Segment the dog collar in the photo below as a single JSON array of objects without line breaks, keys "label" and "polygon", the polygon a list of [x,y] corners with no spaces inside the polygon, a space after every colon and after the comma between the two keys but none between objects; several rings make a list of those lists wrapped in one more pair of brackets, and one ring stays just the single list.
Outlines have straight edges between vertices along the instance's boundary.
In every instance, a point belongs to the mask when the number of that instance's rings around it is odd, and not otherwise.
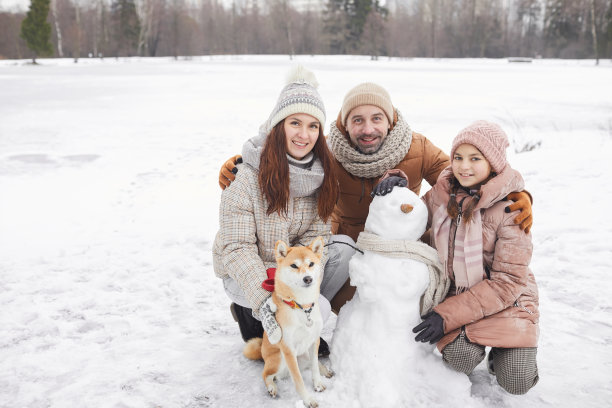
[{"label": "dog collar", "polygon": [[306,305],[301,305],[295,301],[293,300],[289,301],[284,299],[282,299],[284,303],[285,303],[294,309],[298,309],[298,308],[305,311],[306,312],[308,312],[311,311],[306,309],[312,309],[315,303],[314,302],[310,304]]},{"label": "dog collar", "polygon": [[312,311],[315,304],[314,302],[310,304],[306,305],[301,305],[294,300],[289,301],[284,299],[282,299],[284,303],[285,303],[294,309],[298,309],[298,308],[304,312],[306,316],[306,325],[310,328],[313,324],[313,320],[311,318],[310,314]]}]

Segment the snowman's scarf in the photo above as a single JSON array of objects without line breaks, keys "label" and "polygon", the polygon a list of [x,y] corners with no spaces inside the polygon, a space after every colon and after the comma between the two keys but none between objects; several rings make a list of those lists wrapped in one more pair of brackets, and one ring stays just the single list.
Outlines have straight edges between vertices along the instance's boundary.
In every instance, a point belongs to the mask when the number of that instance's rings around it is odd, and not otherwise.
[{"label": "snowman's scarf", "polygon": [[450,281],[445,273],[439,260],[437,251],[431,247],[419,241],[403,240],[388,240],[384,239],[378,235],[367,231],[363,231],[358,235],[357,245],[360,249],[374,252],[387,257],[410,259],[418,261],[427,265],[430,277],[430,282],[428,287],[421,298],[420,310],[421,316],[425,315],[444,299],[450,287]]}]

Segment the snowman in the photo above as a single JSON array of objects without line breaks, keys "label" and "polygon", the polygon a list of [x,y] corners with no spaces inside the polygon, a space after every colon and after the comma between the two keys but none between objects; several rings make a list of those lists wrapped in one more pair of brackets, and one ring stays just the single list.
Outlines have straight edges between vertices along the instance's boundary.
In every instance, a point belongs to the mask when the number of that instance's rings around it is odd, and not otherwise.
[{"label": "snowman", "polygon": [[435,346],[416,342],[411,329],[421,322],[421,317],[442,300],[448,290],[449,282],[440,265],[436,251],[418,240],[425,231],[428,218],[427,208],[417,195],[407,188],[397,187],[385,196],[376,196],[371,203],[364,231],[359,236],[357,245],[363,253],[355,253],[349,264],[351,282],[357,289],[354,298],[341,309],[334,332],[330,359],[338,376],[334,387],[352,407],[369,407],[435,406],[449,404],[454,407],[464,398],[469,398],[470,383],[467,377],[446,367],[439,355],[433,355]]}]

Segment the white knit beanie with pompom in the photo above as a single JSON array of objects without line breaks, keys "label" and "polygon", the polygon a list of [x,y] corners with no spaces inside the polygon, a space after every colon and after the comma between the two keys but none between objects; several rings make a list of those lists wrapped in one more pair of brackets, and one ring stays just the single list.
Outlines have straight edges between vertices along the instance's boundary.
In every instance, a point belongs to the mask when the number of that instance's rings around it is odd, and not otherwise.
[{"label": "white knit beanie with pompom", "polygon": [[312,116],[319,120],[321,127],[324,127],[326,118],[324,105],[322,99],[317,91],[318,83],[314,74],[302,66],[298,65],[291,69],[287,77],[286,85],[282,90],[275,106],[266,124],[266,132],[267,134],[280,122],[288,116],[297,113],[304,113]]}]

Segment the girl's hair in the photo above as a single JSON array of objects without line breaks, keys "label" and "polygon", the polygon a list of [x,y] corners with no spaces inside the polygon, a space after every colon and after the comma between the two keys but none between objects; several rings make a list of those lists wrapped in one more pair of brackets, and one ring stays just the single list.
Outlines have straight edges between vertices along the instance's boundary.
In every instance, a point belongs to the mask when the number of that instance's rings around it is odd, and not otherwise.
[{"label": "girl's hair", "polygon": [[[450,179],[450,198],[447,205],[447,213],[452,219],[456,219],[459,213],[459,205],[456,198],[458,190],[462,187],[454,175]],[[481,191],[471,195],[472,199],[467,202],[466,206],[462,208],[462,217],[467,223],[472,219],[473,212],[481,197]],[[497,176],[497,172],[492,171],[487,179],[481,184],[485,184],[489,180]]]},{"label": "girl's hair", "polygon": [[[457,218],[459,214],[459,205],[456,198],[457,192],[462,187],[456,178],[453,176],[450,183],[450,198],[447,205],[447,212],[449,216],[453,219]],[[473,213],[474,209],[478,203],[481,197],[480,192],[472,195],[472,200],[467,200],[467,204],[462,209],[462,216],[465,221],[468,222],[471,220]]]},{"label": "girl's hair", "polygon": [[[271,130],[266,140],[261,154],[258,178],[259,185],[265,198],[269,203],[267,211],[268,216],[276,211],[279,215],[287,214],[290,191],[289,180],[289,166],[287,156],[287,143],[284,128],[284,119]],[[312,151],[322,164],[324,173],[323,182],[318,192],[318,216],[326,222],[330,217],[338,197],[338,185],[333,163],[333,159],[324,136],[322,126],[320,126],[318,138]]]}]

